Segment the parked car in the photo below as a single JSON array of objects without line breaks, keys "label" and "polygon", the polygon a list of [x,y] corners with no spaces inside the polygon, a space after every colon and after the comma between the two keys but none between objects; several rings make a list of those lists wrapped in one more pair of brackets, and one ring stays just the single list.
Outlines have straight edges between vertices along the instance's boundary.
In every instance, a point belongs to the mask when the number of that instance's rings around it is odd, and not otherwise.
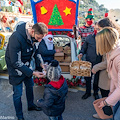
[{"label": "parked car", "polygon": [[62,75],[66,78],[70,79],[74,77],[71,75],[70,74],[70,63],[74,61],[78,60],[77,55],[77,45],[75,39],[67,36],[68,35],[54,35],[54,44],[56,49],[60,49],[61,53],[57,53],[56,52],[55,57],[54,59],[58,60],[62,70]]},{"label": "parked car", "polygon": [[10,37],[12,33],[7,32],[9,33],[2,32],[4,33],[0,33],[0,70],[6,70],[7,68],[5,60],[5,53],[8,42],[9,38]]}]

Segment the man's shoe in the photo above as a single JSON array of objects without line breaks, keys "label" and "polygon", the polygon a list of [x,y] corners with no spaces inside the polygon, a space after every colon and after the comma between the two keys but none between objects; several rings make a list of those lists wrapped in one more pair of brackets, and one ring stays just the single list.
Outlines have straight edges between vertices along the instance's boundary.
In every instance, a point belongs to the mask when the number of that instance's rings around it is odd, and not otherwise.
[{"label": "man's shoe", "polygon": [[99,114],[93,114],[93,117],[97,119],[99,119],[101,118],[97,115]]},{"label": "man's shoe", "polygon": [[99,99],[99,95],[98,94],[94,94],[96,95],[93,95],[95,100]]},{"label": "man's shoe", "polygon": [[82,97],[82,99],[86,99],[91,96],[91,94],[85,93]]},{"label": "man's shoe", "polygon": [[35,104],[33,107],[29,107],[28,110],[29,111],[33,111],[33,110],[37,111],[41,111],[42,109],[41,108],[36,106]]},{"label": "man's shoe", "polygon": [[25,120],[24,118],[20,118],[20,119],[18,117],[18,120]]}]

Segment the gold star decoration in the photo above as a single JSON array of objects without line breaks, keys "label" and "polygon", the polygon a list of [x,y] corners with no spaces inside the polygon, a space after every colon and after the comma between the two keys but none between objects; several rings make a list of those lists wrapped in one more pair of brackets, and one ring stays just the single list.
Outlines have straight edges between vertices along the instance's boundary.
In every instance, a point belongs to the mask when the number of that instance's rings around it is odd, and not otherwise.
[{"label": "gold star decoration", "polygon": [[66,16],[72,13],[70,12],[71,10],[71,8],[65,7],[67,8],[63,11],[66,15]]}]

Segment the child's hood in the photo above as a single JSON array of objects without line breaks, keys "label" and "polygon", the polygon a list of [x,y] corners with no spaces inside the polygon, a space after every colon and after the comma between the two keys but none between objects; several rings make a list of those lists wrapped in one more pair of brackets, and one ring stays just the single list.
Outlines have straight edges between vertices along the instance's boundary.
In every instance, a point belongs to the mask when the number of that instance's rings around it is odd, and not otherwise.
[{"label": "child's hood", "polygon": [[47,87],[52,93],[57,95],[60,96],[64,96],[66,93],[67,95],[68,89],[67,83],[63,76],[61,76],[58,82],[54,82],[52,81],[48,83],[50,84],[46,85],[46,89]]}]

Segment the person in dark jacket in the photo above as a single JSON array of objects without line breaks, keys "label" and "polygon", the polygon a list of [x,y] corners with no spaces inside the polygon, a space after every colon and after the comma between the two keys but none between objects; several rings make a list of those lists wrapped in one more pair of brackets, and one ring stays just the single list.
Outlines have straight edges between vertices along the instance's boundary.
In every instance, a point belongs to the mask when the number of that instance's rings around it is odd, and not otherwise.
[{"label": "person in dark jacket", "polygon": [[[81,58],[82,58],[83,55],[86,54],[86,61],[88,61],[92,63],[92,66],[102,61],[102,56],[98,55],[97,55],[96,51],[96,47],[95,34],[90,34],[92,35],[88,35],[85,42],[84,43],[82,47],[79,55],[77,56]],[[85,77],[86,83],[86,92],[82,97],[82,99],[86,99],[91,96],[91,84],[92,74],[91,77]],[[98,93],[98,84],[99,76],[99,72],[97,72],[94,77],[94,81],[93,86],[94,93],[93,95],[95,99],[98,99],[99,98]]]},{"label": "person in dark jacket", "polygon": [[[33,87],[34,83],[33,82],[32,75],[33,75],[39,78],[44,76],[43,73],[39,72],[32,71],[29,67],[30,65],[31,55],[32,57],[33,52],[35,52],[34,42],[36,41],[40,41],[48,31],[48,30],[47,26],[43,23],[37,23],[34,25],[32,25],[28,23],[22,23],[20,26],[19,24],[15,32],[13,32],[13,33],[9,39],[9,40],[5,56],[5,58],[7,65],[9,77],[9,81],[10,83],[13,87],[13,99],[16,112],[16,116],[18,117],[18,120],[24,120],[22,109],[22,104],[21,99],[23,86],[23,82],[24,82],[26,89],[26,94],[28,106],[28,111],[35,110],[42,110],[36,106],[33,102]],[[40,60],[39,61],[40,63]]]},{"label": "person in dark jacket", "polygon": [[49,120],[63,120],[62,115],[63,112],[65,108],[65,100],[68,90],[67,82],[66,81],[62,75],[61,74],[61,69],[59,65],[58,61],[54,60],[49,64],[47,71],[47,76],[50,81],[45,87],[45,89],[43,99],[38,100],[38,106],[42,108],[43,112],[49,117]]},{"label": "person in dark jacket", "polygon": [[[40,53],[44,63],[42,64],[47,63],[47,64],[51,63],[52,60],[54,60],[54,55],[56,52],[60,52],[59,49],[57,49],[55,50],[53,42],[53,35],[51,33],[50,31],[40,42],[38,46],[37,52],[39,55]],[[36,61],[36,70],[40,71],[41,72],[42,72],[42,68],[43,69],[37,60]]]}]

